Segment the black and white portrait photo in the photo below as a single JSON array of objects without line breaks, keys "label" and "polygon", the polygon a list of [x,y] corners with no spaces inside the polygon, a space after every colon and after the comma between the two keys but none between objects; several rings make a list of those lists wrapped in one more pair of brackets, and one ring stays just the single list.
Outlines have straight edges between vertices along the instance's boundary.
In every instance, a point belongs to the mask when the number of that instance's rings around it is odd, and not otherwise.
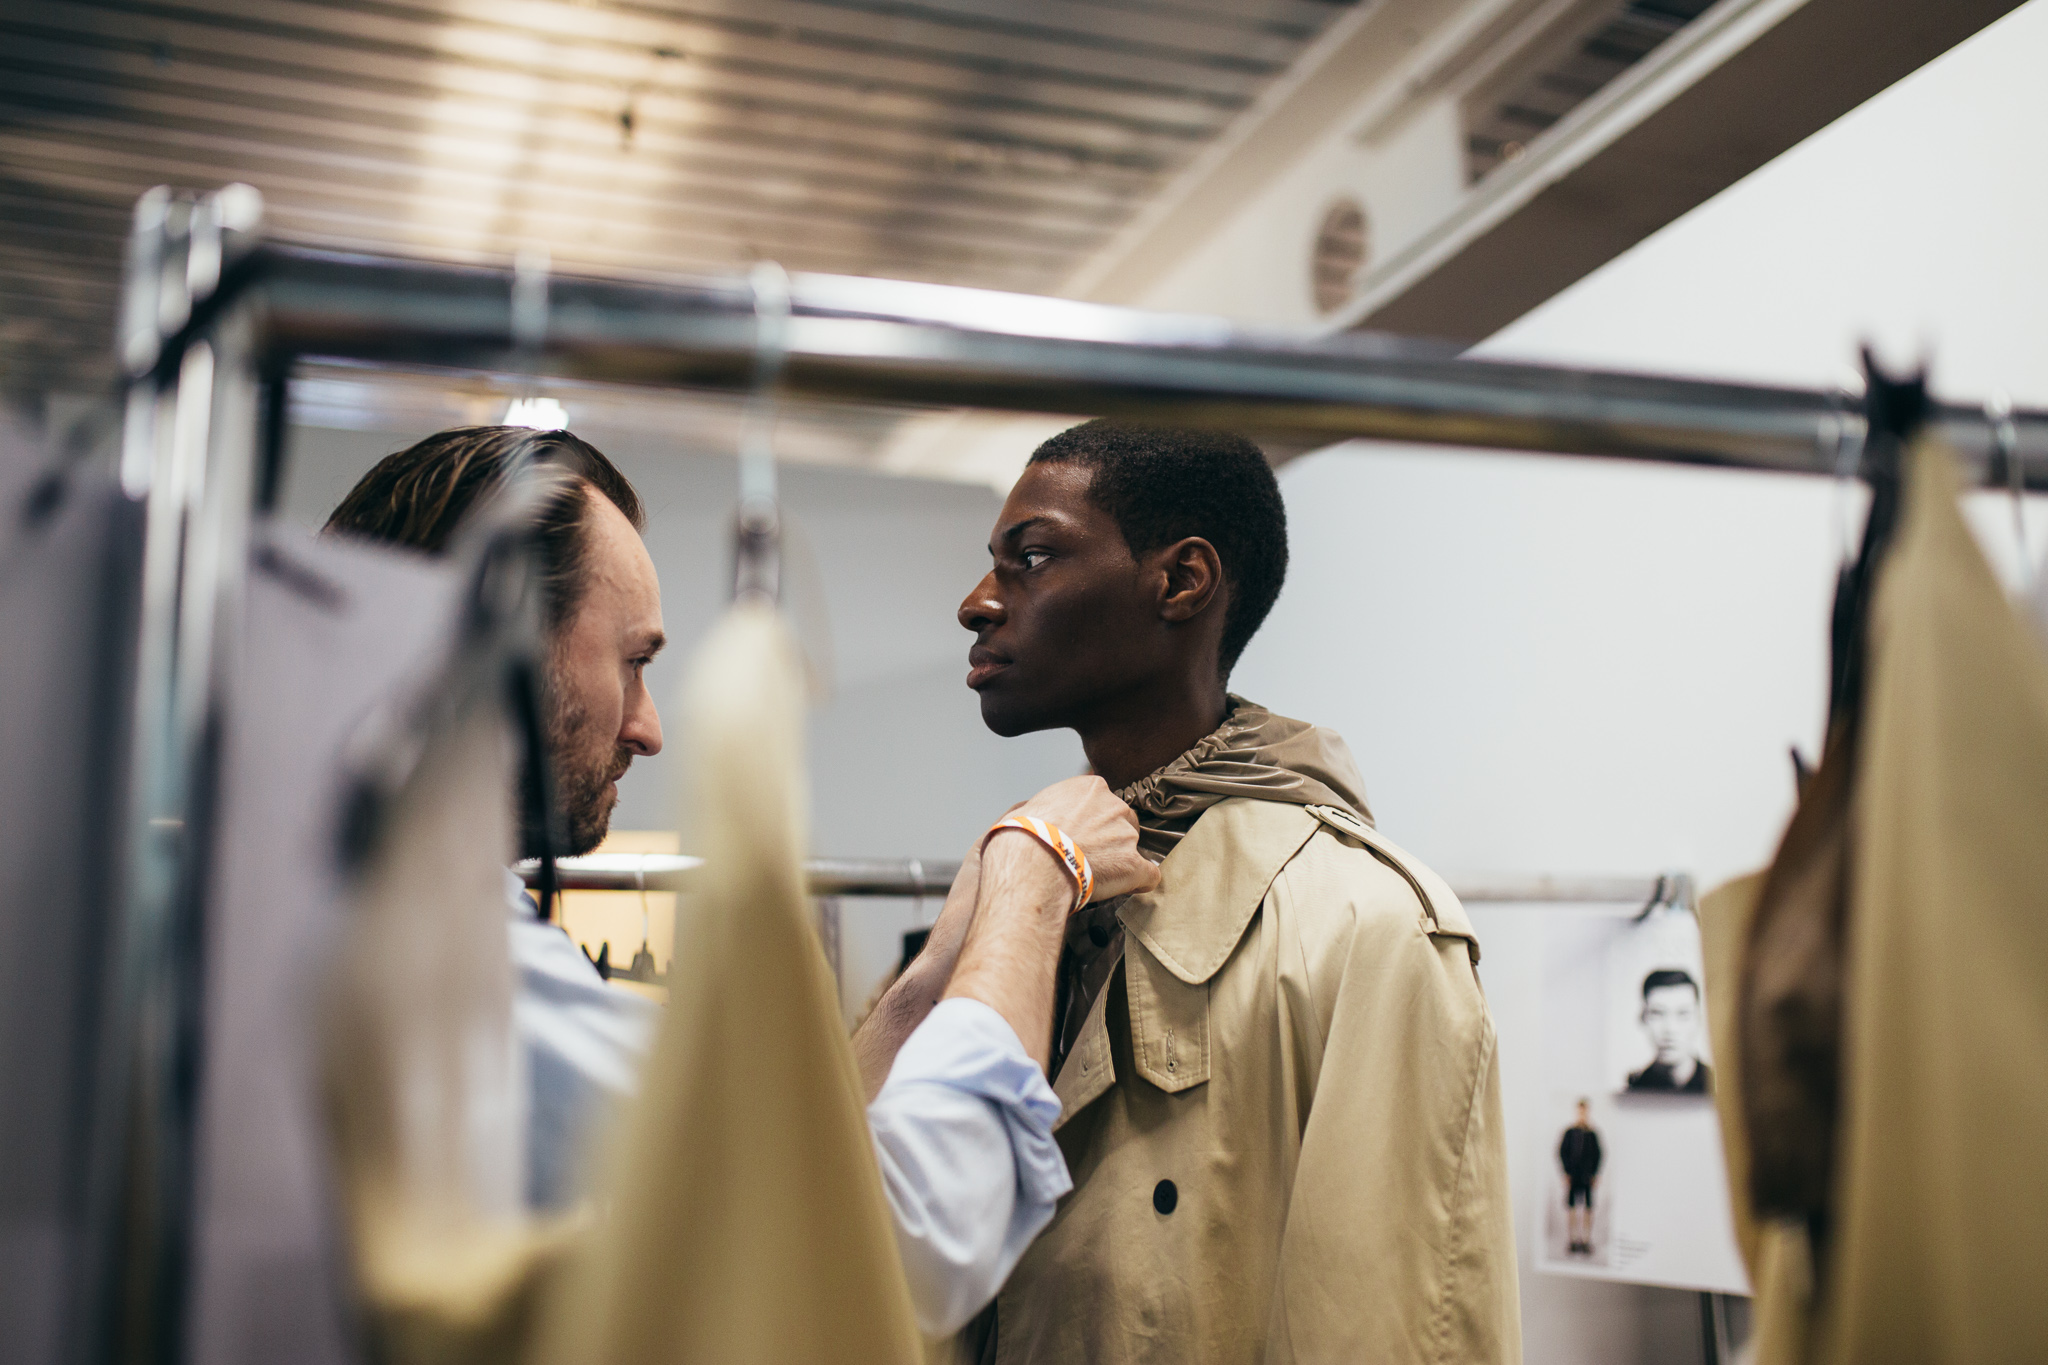
[{"label": "black and white portrait photo", "polygon": [[1735,1240],[1719,1121],[1711,1096],[1715,1080],[1698,923],[1689,911],[1663,905],[1644,915],[1630,911],[1554,917],[1544,930],[1541,1121],[1525,1129],[1535,1170],[1536,1268],[1555,1275],[1728,1293],[1747,1293],[1748,1281]]},{"label": "black and white portrait photo", "polygon": [[1607,952],[1607,1058],[1610,1092],[1629,1097],[1712,1097],[1713,1070],[1702,983],[1704,974],[1696,923],[1690,914],[1660,910],[1616,935]]},{"label": "black and white portrait photo", "polygon": [[1711,1093],[1711,1067],[1701,1056],[1703,1029],[1702,994],[1697,978],[1682,967],[1659,967],[1642,977],[1640,1024],[1653,1055],[1651,1062],[1628,1075],[1626,1089],[1629,1093],[1705,1094]]}]

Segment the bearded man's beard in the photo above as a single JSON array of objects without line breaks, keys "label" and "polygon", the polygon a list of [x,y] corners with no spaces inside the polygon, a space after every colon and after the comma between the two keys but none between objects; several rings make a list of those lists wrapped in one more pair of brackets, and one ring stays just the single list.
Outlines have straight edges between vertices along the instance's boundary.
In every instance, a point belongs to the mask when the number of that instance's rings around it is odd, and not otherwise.
[{"label": "bearded man's beard", "polygon": [[556,771],[556,797],[563,816],[566,856],[578,856],[592,851],[605,839],[617,797],[610,785],[626,773],[634,754],[626,746],[617,746],[611,753],[596,757],[558,752]]},{"label": "bearded man's beard", "polygon": [[[560,814],[563,845],[555,851],[562,856],[577,856],[591,852],[604,840],[617,799],[611,785],[626,772],[634,756],[633,750],[591,724],[588,712],[564,702],[560,688],[550,687],[544,700],[546,745],[552,773],[555,804]],[[542,831],[528,827],[523,832],[523,856],[531,858],[541,855]]]}]

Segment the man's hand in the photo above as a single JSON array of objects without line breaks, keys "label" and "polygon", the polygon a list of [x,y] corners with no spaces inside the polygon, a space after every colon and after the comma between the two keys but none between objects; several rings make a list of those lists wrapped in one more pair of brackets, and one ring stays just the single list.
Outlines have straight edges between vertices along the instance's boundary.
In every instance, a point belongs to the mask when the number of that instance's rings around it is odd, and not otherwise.
[{"label": "man's hand", "polygon": [[[1010,1022],[1034,1059],[1044,1066],[1049,1052],[1053,980],[1066,916],[1073,903],[1072,882],[1059,858],[1028,835],[1010,832],[987,843],[990,876],[985,879],[981,842],[969,851],[924,951],[884,996],[852,1040],[869,1100],[880,1091],[899,1047],[942,997],[962,994],[990,1004]],[[1137,850],[1137,816],[1096,776],[1060,781],[1007,812],[1032,816],[1058,827],[1083,849],[1094,875],[1095,900],[1153,888],[1159,870]]]},{"label": "man's hand", "polygon": [[1100,900],[1152,888],[1158,881],[1158,867],[1139,852],[1137,838],[1139,826],[1135,811],[1114,796],[1102,778],[1090,775],[1065,780],[1049,787],[1011,811],[1012,815],[1028,815],[1056,826],[1083,849],[1094,875],[1093,899]]},{"label": "man's hand", "polygon": [[[1004,1016],[1030,1055],[1043,1068],[1050,1055],[1054,983],[1065,924],[1074,906],[1073,884],[1063,859],[1026,833],[1006,830],[989,839],[984,846],[977,908],[945,996],[978,999]],[[1087,776],[1058,783],[1011,811],[1053,824],[1083,849],[1094,875],[1094,898],[1101,899],[1156,886],[1159,870],[1138,852],[1136,815],[1098,777]]]}]

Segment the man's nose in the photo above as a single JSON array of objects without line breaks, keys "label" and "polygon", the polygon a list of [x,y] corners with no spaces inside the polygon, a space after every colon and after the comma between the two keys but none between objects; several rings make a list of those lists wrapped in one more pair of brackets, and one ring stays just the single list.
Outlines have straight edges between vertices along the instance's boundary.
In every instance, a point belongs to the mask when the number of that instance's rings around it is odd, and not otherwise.
[{"label": "man's nose", "polygon": [[992,570],[978,583],[976,587],[963,601],[957,612],[957,619],[963,628],[977,633],[988,627],[1002,624],[1006,619],[1006,609],[997,595],[995,576]]},{"label": "man's nose", "polygon": [[640,756],[651,757],[662,750],[662,731],[658,713],[649,691],[643,683],[636,683],[629,694],[620,734],[620,742]]}]

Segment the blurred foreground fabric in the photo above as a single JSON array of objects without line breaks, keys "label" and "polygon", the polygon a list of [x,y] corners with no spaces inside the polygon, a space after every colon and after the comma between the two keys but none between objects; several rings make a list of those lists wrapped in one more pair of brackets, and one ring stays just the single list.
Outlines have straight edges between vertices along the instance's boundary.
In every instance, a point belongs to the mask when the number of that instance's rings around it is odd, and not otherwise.
[{"label": "blurred foreground fabric", "polygon": [[825,961],[808,914],[803,874],[805,796],[801,781],[803,682],[796,650],[772,609],[742,603],[706,639],[686,687],[681,716],[691,747],[689,821],[707,865],[703,891],[679,918],[667,1014],[614,1168],[606,1223],[566,1282],[549,1323],[542,1358],[551,1365],[654,1365],[658,1362],[913,1362],[922,1352],[864,1115],[863,1092]]},{"label": "blurred foreground fabric", "polygon": [[[2048,802],[2048,655],[2032,625],[2007,600],[1960,515],[1956,467],[1945,449],[1924,441],[1909,457],[1903,520],[1873,598],[1865,716],[1846,801],[1847,884],[1839,1125],[1825,1239],[1816,1244],[1803,1222],[1763,1219],[1738,1206],[1737,1224],[1758,1292],[1759,1365],[1934,1365],[2037,1360],[2048,1337],[2048,1301],[2035,1284],[2048,1251],[2048,1076],[2012,1061],[2048,1051],[2048,844],[2039,830]],[[1750,878],[1709,896],[1703,908],[1717,1045],[1739,1018],[1728,997],[1738,953],[1749,953],[1758,882]],[[1741,1084],[1718,1086],[1737,1204],[1750,1193]],[[1716,1045],[1725,1065],[1739,1050]]]},{"label": "blurred foreground fabric", "polygon": [[[503,859],[509,841],[508,748],[487,714],[438,733],[396,819],[386,867],[360,902],[336,1040],[339,1148],[352,1210],[354,1259],[369,1317],[386,1352],[409,1365],[526,1360],[552,1365],[829,1361],[907,1365],[923,1355],[866,1124],[858,1075],[808,908],[803,878],[802,679],[794,650],[771,608],[738,606],[705,643],[683,700],[683,728],[694,738],[692,825],[706,859],[703,887],[679,918],[668,1011],[637,1100],[627,1112],[585,1222],[535,1220],[518,1212],[515,1156],[504,1136],[485,1132],[509,1051],[509,974],[492,853]],[[426,963],[441,962],[468,943],[474,957],[427,1002],[387,959],[410,948]]]}]

